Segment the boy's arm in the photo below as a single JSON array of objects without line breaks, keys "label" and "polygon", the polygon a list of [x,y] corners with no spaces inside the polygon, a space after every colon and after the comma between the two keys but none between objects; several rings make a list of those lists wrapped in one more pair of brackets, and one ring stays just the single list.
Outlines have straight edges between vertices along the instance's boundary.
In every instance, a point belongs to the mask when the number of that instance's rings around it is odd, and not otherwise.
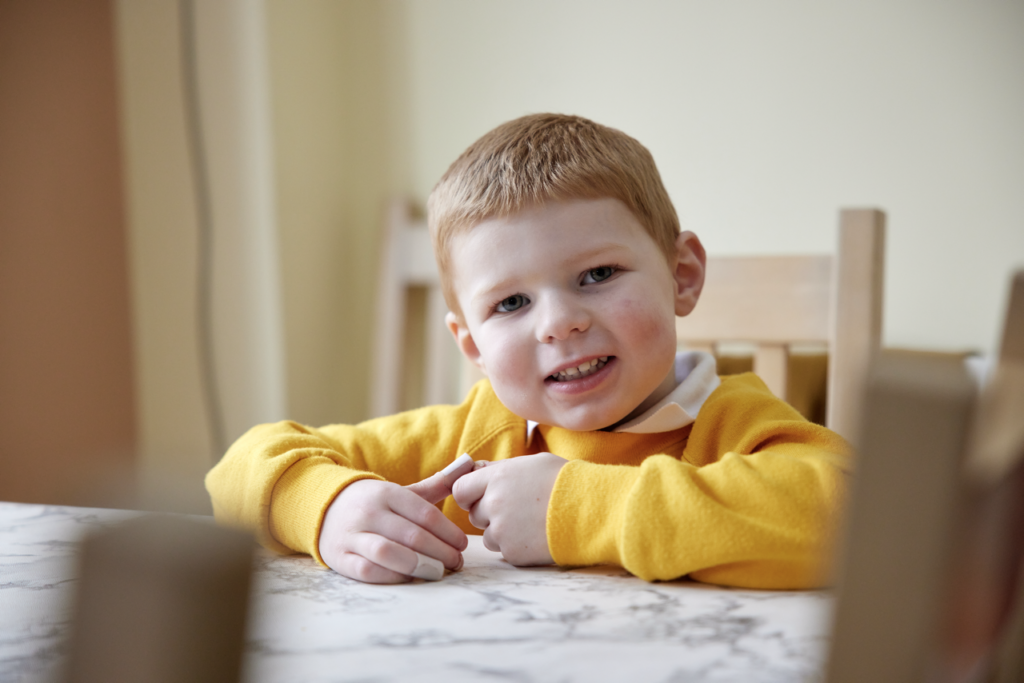
[{"label": "boy's arm", "polygon": [[547,533],[549,548],[556,563],[568,565],[616,564],[647,580],[668,580],[686,575],[710,583],[758,588],[809,588],[827,583],[832,544],[843,499],[850,449],[838,435],[802,419],[794,410],[768,393],[759,380],[734,378],[721,386],[702,408],[682,461],[666,455],[650,456],[638,467],[601,465],[580,461],[569,462],[559,473],[548,508]]},{"label": "boy's arm", "polygon": [[361,479],[382,477],[372,472],[358,452],[351,454],[343,453],[341,445],[321,431],[292,422],[279,422],[254,427],[237,440],[207,476],[205,482],[212,501],[214,514],[218,522],[253,530],[261,544],[278,552],[304,552],[317,557],[315,538],[311,538],[331,501],[346,486]]},{"label": "boy's arm", "polygon": [[448,465],[457,456],[458,438],[467,410],[465,405],[433,407],[354,425],[337,425],[315,429],[289,421],[255,427],[238,440],[206,477],[206,485],[212,499],[215,517],[221,522],[254,530],[262,544],[279,552],[297,551],[310,554],[322,563],[317,538],[325,513],[339,492],[350,484],[363,479],[387,480],[404,486],[422,480]]}]

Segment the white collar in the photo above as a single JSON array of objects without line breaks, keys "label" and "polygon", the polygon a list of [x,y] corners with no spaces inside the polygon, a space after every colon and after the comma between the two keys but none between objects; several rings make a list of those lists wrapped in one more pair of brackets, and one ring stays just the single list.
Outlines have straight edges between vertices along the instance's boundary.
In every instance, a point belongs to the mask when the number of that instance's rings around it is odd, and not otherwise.
[{"label": "white collar", "polygon": [[[641,434],[666,432],[682,428],[694,422],[701,407],[710,395],[720,384],[714,356],[705,352],[691,351],[677,353],[675,360],[675,377],[677,384],[674,390],[642,414],[615,428],[614,432]],[[528,420],[526,438],[528,444],[539,423]]]}]

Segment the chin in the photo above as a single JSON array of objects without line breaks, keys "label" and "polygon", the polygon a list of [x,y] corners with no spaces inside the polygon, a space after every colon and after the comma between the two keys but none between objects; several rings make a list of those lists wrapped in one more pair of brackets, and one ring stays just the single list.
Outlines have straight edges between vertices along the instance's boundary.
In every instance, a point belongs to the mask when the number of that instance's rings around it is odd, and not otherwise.
[{"label": "chin", "polygon": [[624,415],[619,417],[597,414],[592,415],[568,417],[558,420],[554,420],[548,423],[573,431],[598,431],[606,428],[620,421]]},{"label": "chin", "polygon": [[496,391],[499,399],[513,413],[525,419],[534,421],[542,425],[554,426],[573,431],[597,431],[603,429],[619,422],[629,413],[630,409],[615,409],[609,410],[607,406],[599,410],[593,407],[589,409],[575,410],[560,410],[553,406],[547,406],[547,410],[537,412],[535,403],[529,400],[521,401],[504,401],[503,392]]}]

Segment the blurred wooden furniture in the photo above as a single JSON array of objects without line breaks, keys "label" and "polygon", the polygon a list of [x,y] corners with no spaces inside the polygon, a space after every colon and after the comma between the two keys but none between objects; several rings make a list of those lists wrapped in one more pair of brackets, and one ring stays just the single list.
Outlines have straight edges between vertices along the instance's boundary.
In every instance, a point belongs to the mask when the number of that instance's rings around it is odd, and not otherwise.
[{"label": "blurred wooden furniture", "polygon": [[440,289],[439,278],[425,219],[414,216],[409,202],[396,200],[389,205],[384,226],[379,279],[371,410],[373,416],[383,416],[421,405],[459,402],[468,390],[468,384],[460,393],[460,364],[460,357],[444,321],[447,308]]},{"label": "blurred wooden furniture", "polygon": [[1024,280],[1023,271],[1014,278],[998,367],[979,400],[961,361],[956,356],[880,354],[868,379],[861,445],[839,578],[839,592],[827,678],[828,683],[871,681],[875,683],[918,682],[1021,681],[1024,644],[1024,602],[1021,559],[1024,548]]},{"label": "blurred wooden furniture", "polygon": [[93,534],[82,545],[76,609],[67,676],[68,683],[178,683],[227,683],[240,680],[250,581],[255,542],[249,535],[177,515],[138,517]]},{"label": "blurred wooden furniture", "polygon": [[826,682],[877,683],[923,681],[925,662],[938,617],[950,532],[955,523],[958,471],[968,432],[974,389],[961,363],[949,358],[908,356],[892,357],[883,353],[878,356],[866,383],[864,420],[839,579],[839,594]]},{"label": "blurred wooden furniture", "polygon": [[677,338],[687,348],[712,351],[722,342],[747,342],[756,345],[753,369],[776,395],[788,399],[787,379],[790,347],[795,344],[819,344],[828,346],[829,360],[826,425],[846,437],[851,437],[856,427],[864,376],[870,357],[879,349],[881,338],[885,229],[885,213],[874,209],[849,209],[840,211],[838,247],[835,256],[709,257],[705,285],[699,304],[693,313],[677,320]]},{"label": "blurred wooden furniture", "polygon": [[947,666],[957,671],[981,661],[988,666],[993,683],[1024,682],[1024,270],[1019,270],[1011,282],[1006,318],[995,370],[982,393],[975,417],[965,469],[963,518],[949,599],[951,607],[946,618],[946,630],[939,648],[946,653]]}]

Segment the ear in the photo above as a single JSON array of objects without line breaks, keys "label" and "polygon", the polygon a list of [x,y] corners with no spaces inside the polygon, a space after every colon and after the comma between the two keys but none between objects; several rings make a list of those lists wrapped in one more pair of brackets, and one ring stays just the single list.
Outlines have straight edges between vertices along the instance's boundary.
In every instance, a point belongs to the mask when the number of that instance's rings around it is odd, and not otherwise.
[{"label": "ear", "polygon": [[466,358],[486,374],[486,370],[483,364],[480,352],[467,327],[464,321],[461,321],[453,312],[447,312],[445,318],[446,325],[453,335],[455,342],[459,349]]},{"label": "ear", "polygon": [[696,305],[704,284],[706,265],[706,254],[700,241],[694,233],[687,231],[680,233],[675,243],[676,252],[675,257],[670,263],[675,283],[675,312],[677,316],[685,316],[692,312]]}]

